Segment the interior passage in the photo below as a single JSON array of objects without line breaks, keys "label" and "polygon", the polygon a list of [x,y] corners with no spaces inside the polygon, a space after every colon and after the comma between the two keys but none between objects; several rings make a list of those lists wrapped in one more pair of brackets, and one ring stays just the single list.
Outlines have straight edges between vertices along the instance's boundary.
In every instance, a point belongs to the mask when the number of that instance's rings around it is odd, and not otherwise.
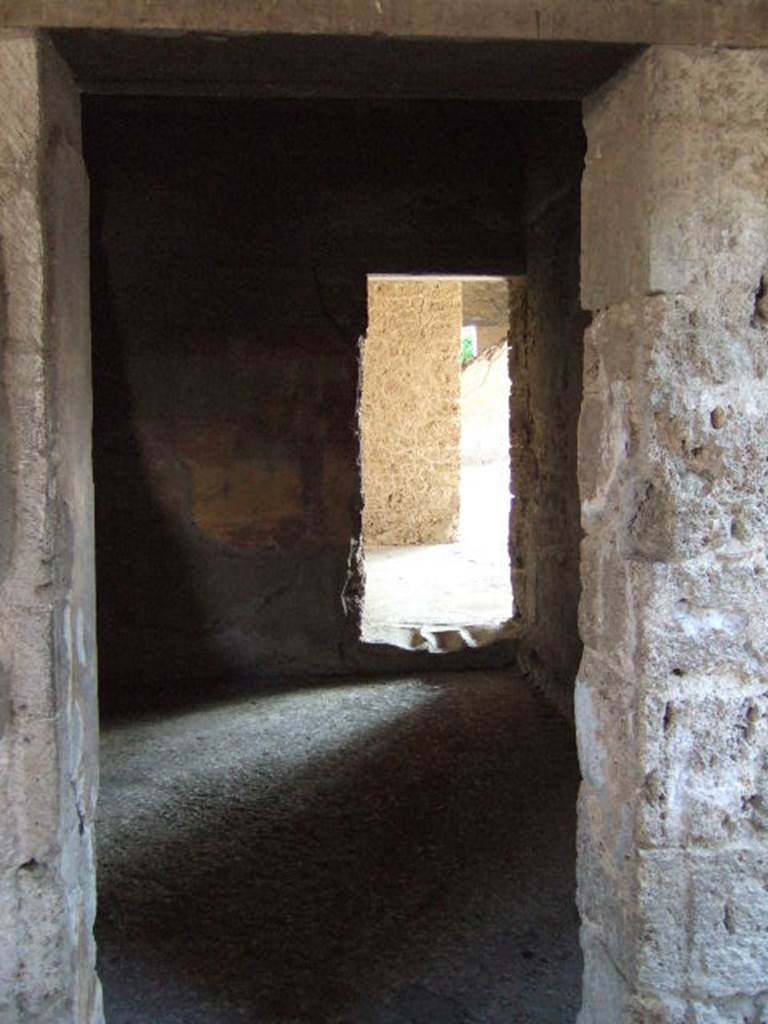
[{"label": "interior passage", "polygon": [[514,607],[510,566],[510,348],[524,331],[525,278],[382,276],[368,278],[368,333],[363,346],[360,411],[365,569],[362,640],[437,652],[491,643],[511,631]]},{"label": "interior passage", "polygon": [[[104,726],[98,830],[99,963],[109,1024],[526,1024],[567,1024],[576,1018],[581,970],[574,892],[577,767],[571,730],[537,696],[543,680],[569,704],[579,644],[575,621],[578,569],[575,421],[579,406],[581,322],[575,323],[579,191],[560,187],[561,174],[579,180],[583,142],[577,103],[540,117],[506,103],[109,97],[85,101],[84,134],[91,195],[95,519],[100,703]],[[361,488],[358,398],[370,268],[393,273],[512,275],[527,281],[522,335],[493,361],[481,351],[482,311],[468,314],[453,285],[450,355],[452,455],[442,477],[450,545],[498,537],[498,563],[520,602],[526,635],[470,651],[476,640],[440,658],[360,638],[363,571],[358,551],[375,495]],[[471,376],[498,379],[499,431],[460,431],[459,343],[465,317],[479,335]],[[524,166],[539,131],[549,154],[561,118],[560,162],[529,219]],[[457,489],[467,464],[481,527],[464,533]],[[408,510],[436,511],[410,494]],[[427,662],[447,671],[421,678]],[[416,543],[442,543],[425,532]]]},{"label": "interior passage", "polygon": [[453,1024],[566,1024],[575,1020],[579,999],[581,966],[574,899],[574,831],[578,772],[571,730],[523,681],[507,675],[479,672],[379,679],[283,680],[273,689],[229,694],[226,700],[105,722],[102,744],[102,796],[99,806],[99,963],[110,1024]]}]

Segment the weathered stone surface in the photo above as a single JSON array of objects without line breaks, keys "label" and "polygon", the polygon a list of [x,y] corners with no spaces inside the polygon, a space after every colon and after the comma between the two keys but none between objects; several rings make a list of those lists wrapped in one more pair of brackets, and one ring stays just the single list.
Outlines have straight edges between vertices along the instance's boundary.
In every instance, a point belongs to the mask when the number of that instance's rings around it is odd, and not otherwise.
[{"label": "weathered stone surface", "polygon": [[250,0],[232,0],[224,7],[213,0],[177,0],[148,6],[141,0],[47,0],[5,0],[0,25],[29,27],[90,26],[139,30],[162,29],[215,32],[291,32],[332,34],[371,33],[392,35],[543,40],[585,40],[761,46],[768,42],[768,18],[760,0],[717,0],[702,7],[698,0],[626,0],[607,17],[602,0],[583,0],[577,5],[568,0],[543,0],[534,8],[525,0],[461,3],[437,3],[432,0],[372,4],[363,0],[338,0],[318,6],[307,0],[284,0],[278,7],[256,8]]},{"label": "weathered stone surface", "polygon": [[[600,1017],[596,1012],[592,1017],[586,1006],[579,1020],[579,1024],[587,1022],[598,1024],[608,1020],[628,1024],[746,1024],[762,1024],[768,1009],[768,998],[759,996],[757,1000],[739,997],[703,1002],[671,996],[629,998],[623,990],[610,986],[611,968],[609,963],[600,979],[596,978],[595,988],[601,992]],[[590,968],[590,984],[592,981],[592,968]],[[592,958],[597,959],[597,951]]]},{"label": "weathered stone surface", "polygon": [[[609,956],[632,992],[681,998],[687,992],[709,993],[713,998],[733,998],[742,993],[760,993],[765,975],[765,855],[760,849],[731,845],[710,853],[703,844],[688,855],[675,848],[634,851],[632,841],[637,792],[624,793],[623,816],[618,832],[610,804],[597,789],[586,783],[579,802],[579,907],[583,918],[604,952],[598,958]],[[698,838],[701,844],[712,842],[711,835]],[[678,793],[676,799],[685,802],[685,794]]]},{"label": "weathered stone surface", "polygon": [[585,954],[585,970],[584,987],[593,996],[582,1007],[577,1024],[604,1024],[608,1021],[623,1024],[627,1021],[631,997],[629,986],[611,959],[596,933],[588,924],[582,924],[581,941]]},{"label": "weathered stone surface", "polygon": [[688,1007],[689,1019],[694,1024],[741,1024],[745,1021],[760,1023],[768,1017],[768,994],[764,994],[755,1000],[742,997],[728,998],[704,1004],[693,1000]]},{"label": "weathered stone surface", "polygon": [[580,538],[577,474],[576,429],[581,398],[583,335],[586,319],[578,304],[578,261],[579,227],[578,188],[584,141],[580,125],[567,109],[550,112],[530,137],[526,153],[528,229],[527,315],[525,336],[511,347],[512,469],[512,501],[511,560],[525,579],[515,578],[515,600],[523,625],[522,660],[532,678],[566,715],[572,716],[573,686],[581,650],[576,624],[580,587],[577,551]]},{"label": "weathered stone surface", "polygon": [[[688,559],[716,549],[733,558],[760,549],[761,500],[768,481],[764,462],[754,456],[764,446],[768,420],[768,393],[763,382],[766,338],[762,329],[720,323],[720,328],[694,326],[694,301],[676,301],[672,310],[665,299],[651,300],[651,311],[640,312],[633,329],[625,329],[635,307],[622,305],[601,315],[588,333],[587,381],[580,425],[580,454],[583,489],[583,526],[592,531],[608,517],[618,517],[618,543],[629,557],[653,561]],[[679,314],[688,306],[688,326],[681,324]],[[699,380],[691,387],[688,370]],[[729,345],[722,345],[723,332],[728,332]],[[723,382],[729,370],[732,376],[728,384]],[[682,375],[684,386],[674,384]]]},{"label": "weathered stone surface", "polygon": [[733,288],[732,303],[740,300],[746,311],[765,267],[764,239],[768,223],[764,199],[768,146],[764,130],[765,102],[759,83],[768,70],[768,54],[731,51],[710,52],[659,47],[651,56],[642,56],[618,78],[585,103],[585,120],[590,140],[583,198],[587,228],[582,239],[582,297],[585,307],[596,310],[638,296],[691,290],[722,293]]},{"label": "weathered stone surface", "polygon": [[690,950],[687,983],[691,991],[710,994],[714,998],[736,998],[743,993],[764,993],[768,967],[768,856],[763,842],[760,846],[745,847],[735,846],[711,853],[705,850],[690,852],[687,864],[687,883],[692,927],[689,932]]},{"label": "weathered stone surface", "polygon": [[716,679],[686,678],[664,692],[647,696],[641,705],[642,730],[638,738],[639,768],[643,775],[642,790],[637,800],[638,842],[663,847],[761,841],[768,825],[768,782],[764,769],[764,754],[768,741],[768,691],[758,688],[750,690],[721,676]]},{"label": "weathered stone surface", "polygon": [[0,741],[0,791],[4,792],[0,897],[0,1017],[10,1022],[94,1023],[101,1019],[92,930],[95,909],[91,826],[97,779],[93,557],[90,454],[87,186],[79,148],[79,100],[68,74],[48,43],[33,36],[0,36],[0,78],[4,99],[0,116],[0,274],[7,301],[0,327],[4,387],[3,442],[8,451],[10,509],[3,522],[7,552],[0,582],[4,613],[0,630],[0,649],[7,720]]},{"label": "weathered stone surface", "polygon": [[716,677],[717,673],[746,673],[746,678],[761,671],[768,656],[768,630],[760,610],[766,597],[766,577],[763,554],[726,556],[729,574],[714,574],[708,555],[680,564],[627,560],[611,539],[592,535],[581,544],[584,588],[580,612],[583,639],[628,678],[639,677],[661,685],[674,676]]},{"label": "weathered stone surface", "polygon": [[[579,798],[578,863],[578,905],[583,925],[589,928],[628,985],[633,985],[637,974],[639,920],[637,910],[636,864],[631,846],[632,830],[632,810],[629,799],[619,815],[615,816],[608,802],[602,799],[599,792],[584,784]],[[589,960],[589,951],[585,949],[585,967]],[[591,1003],[588,997],[585,1007]]]},{"label": "weathered stone surface", "polygon": [[[583,1023],[761,1024],[766,1011],[766,753],[768,749],[765,509],[767,424],[765,297],[768,221],[766,198],[768,61],[761,51],[653,49],[588,104],[589,153],[584,193],[584,304],[599,311],[588,337],[578,470],[583,503],[581,634],[586,646],[577,692],[582,788],[579,874],[586,968]],[[77,101],[65,71],[37,38],[13,35],[0,40],[0,245],[2,373],[0,495],[10,507],[0,521],[0,582],[6,615],[0,634],[0,772],[4,831],[0,840],[0,1013],[10,1021],[97,1021],[101,1010],[93,970],[92,816],[96,790],[93,602],[88,395],[86,189],[78,147]],[[257,451],[230,414],[232,398],[250,404],[254,378],[242,379],[243,339],[232,330],[218,383],[183,331],[169,341],[168,321],[135,339],[139,356],[126,373],[145,423],[157,422],[169,364],[187,359],[198,408],[176,401],[157,437],[138,427],[139,465],[156,487],[161,512],[184,510],[173,542],[196,552],[193,590],[208,613],[235,598],[232,618],[211,618],[210,648],[228,664],[257,665],[265,649],[257,620],[283,668],[319,649],[322,668],[339,656],[341,595],[359,517],[351,431],[356,363],[336,333],[356,341],[367,252],[348,208],[367,224],[371,210],[346,181],[337,199],[322,197],[316,251],[271,249],[288,332],[306,357],[315,306],[327,322],[314,339],[334,350],[320,372],[291,378],[290,397],[330,407],[339,385],[341,415],[322,418],[322,443],[315,446],[318,419],[300,414],[285,458],[285,402],[267,409],[264,448]],[[527,655],[534,677],[551,680],[564,703],[579,651],[573,627],[578,590],[574,425],[579,402],[581,316],[575,301],[575,167],[528,199],[529,331],[516,357],[513,450],[530,452],[519,464],[514,563],[527,625]],[[752,44],[767,25],[753,4],[659,4],[642,13],[654,39],[693,31],[724,39],[746,16]],[[384,5],[350,26],[350,10],[304,13],[309,31],[356,30],[390,17],[390,31],[454,33],[475,8],[449,9],[438,20]],[[148,268],[118,288],[114,309],[118,323],[130,318],[167,284]],[[278,589],[254,601],[254,581],[280,576],[302,599],[290,608],[317,606],[298,639]],[[179,15],[126,5],[89,9],[99,23],[155,26]],[[83,6],[14,4],[2,12],[9,19],[82,18]],[[536,34],[573,32],[576,23],[552,4],[539,11]],[[482,31],[530,31],[530,10],[515,29],[507,8],[493,12]],[[278,484],[267,506],[267,528],[252,529],[266,474]],[[608,20],[599,6],[600,33],[625,33],[635,4]],[[423,256],[434,260],[445,253],[436,217]],[[291,7],[259,14],[261,27],[277,31]],[[281,347],[262,390],[287,379]],[[147,630],[136,663],[150,664],[158,640]],[[123,214],[153,244],[158,225]],[[191,656],[181,631],[163,655]],[[389,261],[411,251],[393,231]],[[251,28],[240,6],[223,27]],[[186,6],[187,26],[201,27],[202,7]],[[544,131],[529,160],[552,148],[552,134]],[[201,437],[197,411],[217,412]],[[224,584],[211,569],[225,560],[231,573]],[[327,268],[327,256],[343,252],[348,264]],[[597,9],[580,5],[579,18],[597,17]],[[207,9],[208,28],[224,16]],[[177,311],[194,298],[179,291]]]},{"label": "weathered stone surface", "polygon": [[606,954],[626,981],[628,992],[617,995],[606,1019],[675,1022],[698,1020],[760,1019],[766,973],[765,910],[766,761],[768,732],[765,512],[767,414],[765,333],[758,303],[768,246],[765,187],[768,62],[764,53],[661,50],[651,50],[586,106],[589,151],[584,192],[583,301],[599,311],[587,336],[579,460],[583,523],[581,629],[586,648],[577,686],[577,718],[584,783],[581,799],[579,903],[600,944],[595,951],[587,946],[585,1009],[604,998],[598,990]]}]

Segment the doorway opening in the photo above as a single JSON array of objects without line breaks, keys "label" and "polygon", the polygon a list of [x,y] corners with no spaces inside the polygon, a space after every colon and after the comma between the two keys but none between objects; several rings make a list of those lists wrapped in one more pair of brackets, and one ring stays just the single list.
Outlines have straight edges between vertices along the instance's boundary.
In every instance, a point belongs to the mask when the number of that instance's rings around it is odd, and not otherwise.
[{"label": "doorway opening", "polygon": [[515,612],[510,567],[510,352],[523,328],[525,277],[373,275],[368,278],[369,322],[363,347],[359,427],[361,436],[365,586],[362,619],[362,641],[438,653],[495,642],[507,634]]},{"label": "doorway opening", "polygon": [[[340,598],[360,532],[358,383],[369,269],[439,272],[443,290],[487,282],[527,280],[549,295],[540,254],[554,251],[547,238],[530,237],[522,184],[528,125],[521,112],[499,103],[107,97],[84,101],[85,151],[91,183],[94,454],[102,728],[97,940],[109,1022],[173,1020],[358,1021],[470,1018],[501,1024],[511,1013],[552,1022],[576,1016],[581,966],[573,888],[577,764],[567,721],[555,721],[501,644],[433,658],[362,642]],[[525,410],[526,349],[502,323],[487,349],[482,334],[492,316],[466,312],[467,295],[460,295],[450,337],[451,373],[461,407],[461,374],[484,369],[494,343],[507,336],[515,411]],[[511,423],[507,407],[502,449],[514,448],[521,502],[532,493],[522,457],[530,425]],[[558,344],[566,301],[556,305],[536,340],[555,366],[571,352]],[[576,190],[556,207],[560,259],[573,262],[579,233],[565,234],[560,221],[574,218]],[[500,552],[524,613],[527,564],[510,571],[507,548]],[[490,156],[468,168],[463,155],[483,142]],[[475,328],[464,372],[460,368],[463,328]],[[540,374],[541,386],[578,376]],[[388,146],[395,128],[408,144]],[[525,553],[513,534],[514,562]],[[533,286],[525,304],[539,309]],[[454,455],[461,469],[461,429]]]}]

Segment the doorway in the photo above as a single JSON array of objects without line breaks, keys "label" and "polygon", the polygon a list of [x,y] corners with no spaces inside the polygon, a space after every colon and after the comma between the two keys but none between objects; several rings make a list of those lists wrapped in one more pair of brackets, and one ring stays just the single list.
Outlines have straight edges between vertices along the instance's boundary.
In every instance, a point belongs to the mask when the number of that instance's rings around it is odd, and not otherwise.
[{"label": "doorway", "polygon": [[[581,630],[589,648],[577,691],[584,783],[580,823],[586,981],[583,1020],[763,1012],[765,967],[761,946],[763,864],[752,846],[761,824],[762,684],[757,656],[764,636],[761,554],[741,547],[760,535],[759,500],[732,508],[731,495],[763,487],[753,456],[766,423],[755,380],[764,346],[759,283],[765,275],[763,145],[764,55],[735,46],[754,37],[714,24],[674,21],[685,48],[661,44],[638,56],[621,47],[520,42],[511,53],[505,41],[349,39],[353,54],[415,69],[405,89],[465,93],[482,58],[495,57],[478,77],[488,95],[587,97],[590,144],[585,185],[584,303],[597,312],[587,351],[579,469],[587,528],[581,577],[574,435],[580,402],[582,318],[578,300],[578,194],[584,156],[578,107],[565,117],[538,103],[523,159],[528,169],[522,220],[529,294],[526,340],[510,379],[528,382],[528,401],[512,403],[522,542],[513,529],[515,594],[524,628],[517,651],[529,701],[546,678],[569,699],[579,650],[575,611],[582,578]],[[7,615],[3,623],[2,764],[9,786],[3,909],[10,981],[0,995],[13,1018],[102,1021],[92,936],[94,910],[93,821],[98,774],[88,331],[87,184],[81,159],[78,88],[45,34],[21,29],[0,39],[0,63],[7,88],[2,114],[2,326],[5,363],[0,484],[8,500],[0,523]],[[353,411],[346,419],[336,406],[327,421],[308,415],[297,433],[307,475],[285,472],[265,531],[249,531],[253,451],[221,431],[212,447],[191,448],[201,475],[179,500],[203,505],[191,525],[214,526],[206,552],[267,538],[303,614],[274,640],[293,668],[311,652],[318,673],[361,657],[345,591],[360,534]],[[270,51],[295,89],[294,62],[282,61],[279,38],[128,34],[73,32],[58,40],[74,42],[73,67],[90,90],[211,90],[211,82],[254,88],[254,49]],[[469,856],[485,820],[478,799],[511,792],[496,771],[465,776],[459,817],[441,814],[455,790],[455,762],[494,748],[509,771],[514,716],[489,714],[470,745],[459,731],[464,708],[453,705],[388,762],[404,782],[390,808],[427,809]],[[343,214],[352,193],[347,180],[330,222],[345,224],[311,247],[312,289],[329,328],[322,338],[338,363],[311,378],[325,401],[340,381],[348,412],[357,378],[329,338],[357,338],[364,316],[363,268],[373,265]],[[430,173],[428,195],[403,192],[384,222],[388,270],[402,269],[414,242],[396,234],[409,215],[432,208],[411,272],[467,270],[449,257],[450,188]],[[209,615],[222,597],[215,575],[202,570],[194,587],[207,614],[204,647],[214,659],[254,664],[269,647],[252,623],[283,623],[283,581],[236,623]],[[331,528],[316,549],[281,556],[308,523],[326,524],[322,497],[340,480],[345,545]],[[469,1013],[405,977],[409,1019],[468,1019]],[[365,775],[345,752],[312,761],[287,806],[307,807],[305,780],[326,787],[329,763],[357,785]],[[125,266],[138,310],[164,291],[141,274],[157,257],[153,233]],[[212,865],[230,898],[253,871],[252,848],[246,857]],[[495,817],[485,864],[503,874],[514,859]],[[638,14],[628,35],[643,41],[668,41],[669,18],[651,24]],[[432,788],[421,786],[420,755],[447,751]],[[545,816],[535,866],[552,865],[552,821]],[[364,59],[357,68],[371,88],[403,88],[398,76],[373,75]],[[151,760],[146,771],[162,811],[180,792],[154,777]],[[408,887],[383,858],[378,896]],[[300,975],[304,967],[288,913],[283,947]],[[497,273],[510,273],[510,224],[499,235]],[[385,148],[363,146],[345,168],[376,163]],[[475,1019],[510,1018],[509,1005],[472,1007]],[[487,920],[457,884],[451,889],[472,920]],[[337,985],[330,1006],[336,1019],[354,1012]],[[560,818],[572,857],[573,798]],[[405,843],[406,862],[430,863],[419,843]],[[359,747],[369,755],[381,749],[382,731],[372,731]],[[564,746],[544,732],[541,765]],[[606,89],[594,92],[631,55],[639,58]],[[439,906],[432,890],[417,890],[416,909]],[[476,965],[473,992],[489,992],[484,964]],[[396,913],[390,936],[397,945],[409,931]],[[423,965],[418,947],[402,960],[406,973]],[[220,503],[222,457],[233,505]],[[510,163],[498,158],[486,184],[508,174]],[[316,55],[328,42],[319,35],[297,52]],[[318,61],[337,89],[339,61]],[[560,928],[567,897],[552,907],[549,922]],[[10,24],[37,23],[23,4]],[[171,131],[156,170],[180,140]],[[670,152],[694,155],[681,173]],[[519,956],[542,973],[527,942]],[[392,1020],[392,1002],[375,1008],[380,1019]],[[180,802],[192,832],[195,804]],[[666,908],[680,904],[692,912],[677,919]],[[154,894],[167,905],[166,874]],[[743,406],[745,379],[758,398]],[[317,432],[329,459],[315,459]],[[160,843],[147,865],[164,865]],[[297,877],[317,877],[308,859]],[[275,88],[268,67],[261,91]],[[490,875],[469,870],[469,885]],[[554,29],[535,23],[537,40]],[[210,874],[197,889],[204,903]]]},{"label": "doorway", "polygon": [[[317,102],[293,141],[282,134],[292,102],[228,104],[186,95],[171,99],[88,97],[85,112],[108,107],[108,160],[90,164],[95,229],[108,256],[93,275],[108,325],[94,345],[115,346],[101,364],[127,392],[111,408],[113,430],[98,459],[129,435],[133,453],[114,462],[135,470],[152,493],[151,508],[129,507],[127,491],[101,486],[101,499],[126,505],[124,544],[114,544],[116,559],[130,553],[112,579],[134,591],[109,618],[110,591],[101,586],[103,633],[103,692],[119,693],[120,714],[181,716],[201,703],[226,699],[222,676],[246,684],[254,701],[256,685],[311,671],[316,677],[386,662],[387,651],[363,651],[343,594],[361,529],[356,427],[357,341],[365,327],[365,269],[520,274],[537,266],[531,228],[567,199],[573,220],[573,191],[552,185],[552,199],[526,217],[522,170],[528,114],[503,102]],[[32,856],[22,866],[35,886],[83,884],[64,945],[82,952],[91,1018],[97,1016],[90,936],[93,912],[92,820],[97,766],[89,441],[90,370],[87,354],[85,235],[86,213],[71,197],[85,197],[77,111],[52,102],[51,81],[71,101],[72,84],[60,62],[40,80],[50,112],[45,145],[35,149],[46,218],[46,252],[67,258],[44,268],[51,282],[43,336],[51,370],[39,392],[41,432],[56,447],[29,453],[29,464],[43,464],[37,494],[50,494],[55,553],[38,565],[56,565],[55,662],[24,677],[56,681],[58,757],[45,764],[67,782],[60,826],[68,847],[45,876]],[[487,714],[470,744],[464,732],[472,716],[450,713],[417,732],[414,750],[442,735],[448,752],[498,752],[497,769],[509,772],[507,733],[496,746],[485,741],[488,729],[515,716]],[[161,799],[146,824],[163,817],[163,789],[171,802],[179,797],[177,779],[161,781],[148,770],[111,779],[122,786],[146,778]],[[284,179],[274,173],[279,161],[311,187],[322,171],[326,182],[278,208]],[[465,130],[494,157],[468,170],[455,138]],[[453,791],[471,813],[471,793],[500,778],[494,769]],[[223,175],[204,154],[224,143],[239,155]],[[164,630],[137,582],[151,580],[154,608],[166,600],[172,628]],[[520,421],[510,432],[511,447],[522,447],[530,403],[512,402]],[[497,865],[511,864],[504,831],[483,848]],[[515,578],[535,583],[523,545],[513,545]],[[139,832],[132,837],[157,855],[145,863],[162,863],[164,845]],[[170,543],[140,544],[143,535],[162,520]],[[319,141],[312,165],[295,157],[301,139]],[[574,792],[564,800],[563,838],[572,838]],[[281,318],[265,332],[262,311],[277,296]],[[256,372],[242,373],[250,354],[273,347]],[[250,215],[280,209],[283,232]],[[533,120],[551,135],[551,112],[537,110]],[[569,299],[548,312],[549,326],[572,307]],[[175,103],[192,110],[192,126],[179,123]],[[552,426],[572,434],[572,408]],[[540,402],[559,374],[538,378]],[[527,623],[531,595],[515,586]],[[346,760],[329,750],[326,762],[343,772]],[[443,827],[439,838],[452,841],[466,831]],[[397,131],[403,147],[375,144]],[[566,842],[569,866],[559,879],[572,879],[572,842]],[[509,697],[508,674],[491,683]],[[19,267],[11,265],[11,294],[18,288]],[[469,864],[468,885],[486,875]],[[436,822],[482,821],[438,814]],[[31,67],[40,54],[34,40],[27,55]],[[272,493],[260,485],[266,473],[277,485]],[[152,897],[168,899],[162,877]],[[513,388],[521,388],[527,374],[514,371]],[[119,761],[102,759],[105,793],[108,769]],[[350,147],[345,159],[333,151],[342,142]],[[484,239],[482,252],[468,242],[473,235]],[[166,572],[174,558],[184,575]],[[251,300],[231,301],[242,287]],[[265,190],[253,189],[255,167]],[[578,106],[567,114],[578,127]],[[149,129],[147,109],[159,115]],[[477,693],[488,681],[474,676]],[[135,120],[145,125],[132,140]],[[443,760],[434,781],[446,776]],[[261,292],[249,287],[260,276]]]},{"label": "doorway", "polygon": [[[453,388],[455,538],[461,533],[461,375],[466,374],[468,470],[494,476],[484,513],[501,490],[497,554],[509,597],[499,620],[511,618],[509,539],[509,359],[524,361],[524,338],[509,352],[509,310],[484,314],[468,286],[508,286],[526,270],[520,112],[503,104],[141,98],[89,98],[85,105],[86,153],[92,188],[94,447],[103,725],[98,938],[108,1014],[116,1021],[181,1013],[185,1021],[210,1021],[218,1004],[269,1020],[402,1020],[468,1014],[502,1022],[510,1007],[542,1007],[556,1020],[564,1000],[575,1013],[580,965],[573,891],[576,764],[572,737],[515,670],[504,672],[494,644],[463,643],[464,673],[423,674],[423,664],[393,671],[385,646],[404,658],[421,653],[350,637],[341,599],[351,544],[360,535],[357,388],[371,265],[440,267],[439,288],[454,293],[448,374]],[[482,161],[469,173],[461,154],[483,140],[510,169],[506,180],[496,180]],[[496,384],[481,411],[472,404],[489,371]],[[463,327],[480,336],[461,370]],[[477,420],[500,430],[486,451]],[[386,150],[395,125],[409,145]],[[514,996],[505,996],[510,960],[515,964]],[[571,901],[566,927],[551,908]],[[507,479],[498,488],[498,454]],[[553,734],[558,755],[544,754]],[[482,672],[469,658],[488,657]]]},{"label": "doorway", "polygon": [[368,334],[363,344],[360,410],[365,588],[362,622],[362,640],[438,652],[495,642],[506,634],[514,615],[509,561],[510,487],[510,344],[524,329],[523,278],[404,276],[389,275],[368,277]]}]

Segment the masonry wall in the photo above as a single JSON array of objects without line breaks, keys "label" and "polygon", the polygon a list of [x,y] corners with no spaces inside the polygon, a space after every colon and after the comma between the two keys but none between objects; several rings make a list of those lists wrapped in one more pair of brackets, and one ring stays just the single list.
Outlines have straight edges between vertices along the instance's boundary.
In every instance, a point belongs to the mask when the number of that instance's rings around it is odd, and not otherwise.
[{"label": "masonry wall", "polygon": [[0,597],[0,938],[0,1019],[9,1024],[95,1024],[102,1019],[100,991],[94,972],[95,950],[91,933],[95,912],[92,824],[97,785],[97,719],[90,426],[90,343],[88,325],[87,183],[80,151],[79,97],[67,72],[48,44],[31,36],[0,37],[0,339],[1,378],[0,403]]},{"label": "masonry wall", "polygon": [[[101,675],[105,702],[170,677],[185,686],[190,676],[276,671],[337,670],[360,662],[355,597],[356,545],[361,532],[358,422],[359,340],[365,333],[368,273],[517,273],[524,267],[518,114],[502,104],[108,100],[87,100],[86,139],[94,200],[93,269],[95,455]],[[489,172],[489,159],[468,164],[463,154],[482,148],[507,169],[504,176]]]},{"label": "masonry wall", "polygon": [[549,0],[540,8],[532,8],[528,0],[508,0],[489,9],[452,2],[435,4],[433,0],[415,0],[405,8],[374,5],[358,0],[307,8],[295,2],[264,9],[243,1],[222,7],[216,0],[168,0],[160,7],[147,9],[146,0],[117,0],[106,7],[100,0],[70,0],[65,6],[30,0],[11,4],[0,12],[2,25],[12,27],[44,26],[95,27],[133,32],[174,31],[205,33],[295,33],[331,35],[396,36],[478,40],[489,39],[571,41],[575,40],[626,41],[640,44],[667,43],[737,46],[764,46],[768,40],[768,15],[761,0],[742,0],[702,7],[700,0],[656,0],[650,10],[645,0],[627,0],[606,19],[604,0]]},{"label": "masonry wall", "polygon": [[581,385],[584,329],[590,318],[582,312],[579,296],[580,190],[585,144],[577,105],[543,105],[526,144],[526,186],[527,272],[525,337],[510,346],[512,477],[511,549],[515,600],[524,622],[520,659],[531,679],[567,715],[572,715],[573,690],[581,652],[578,625],[580,586],[579,548],[580,536],[576,438],[582,391]]},{"label": "masonry wall", "polygon": [[766,516],[768,417],[768,332],[760,296],[768,259],[768,53],[657,48],[651,50],[585,105],[589,149],[584,187],[583,301],[596,315],[587,340],[579,451],[583,525],[581,631],[585,646],[577,690],[577,724],[584,781],[580,798],[579,893],[586,967],[582,1024],[647,1021],[663,1024],[740,1024],[768,1019],[768,858],[766,854],[768,746]]},{"label": "masonry wall", "polygon": [[460,505],[460,464],[459,349],[462,303],[462,282],[455,280],[399,280],[371,279],[368,288],[368,333],[362,349],[362,382],[360,408],[364,543],[375,545],[444,544],[456,540]]}]

